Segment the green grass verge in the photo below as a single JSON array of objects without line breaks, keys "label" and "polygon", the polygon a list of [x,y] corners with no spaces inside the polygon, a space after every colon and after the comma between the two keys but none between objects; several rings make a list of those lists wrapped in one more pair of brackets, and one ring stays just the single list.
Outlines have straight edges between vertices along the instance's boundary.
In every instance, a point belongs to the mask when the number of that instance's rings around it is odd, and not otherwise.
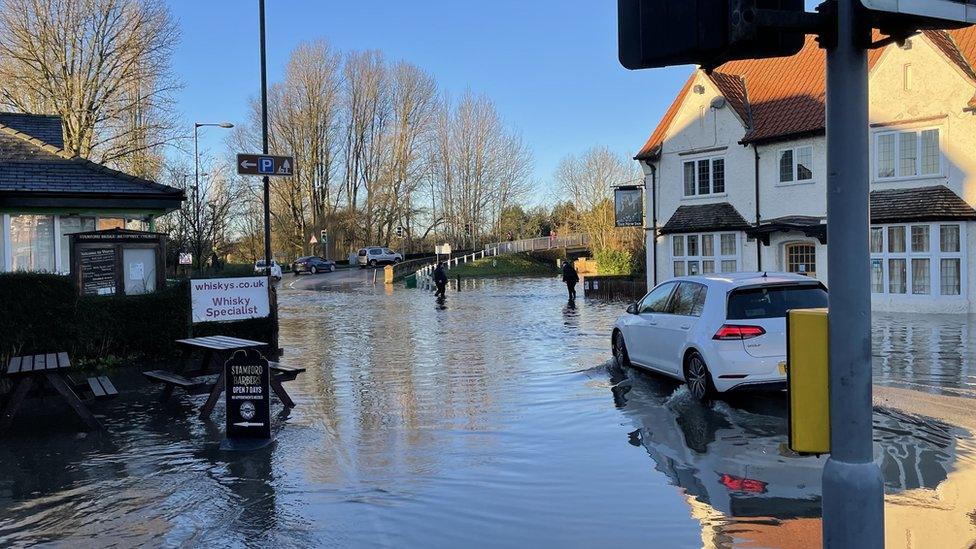
[{"label": "green grass verge", "polygon": [[557,274],[558,270],[552,265],[538,261],[526,255],[518,254],[485,258],[452,267],[448,272],[448,277],[453,278],[459,276],[463,278],[480,277],[506,277],[529,276],[549,276]]}]

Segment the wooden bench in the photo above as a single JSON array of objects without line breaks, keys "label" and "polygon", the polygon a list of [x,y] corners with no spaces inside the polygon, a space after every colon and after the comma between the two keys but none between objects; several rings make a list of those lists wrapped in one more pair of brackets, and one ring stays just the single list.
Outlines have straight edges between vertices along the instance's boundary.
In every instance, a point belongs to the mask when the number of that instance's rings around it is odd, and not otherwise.
[{"label": "wooden bench", "polygon": [[190,394],[202,394],[210,392],[206,382],[200,379],[192,379],[179,374],[164,370],[143,371],[143,375],[153,383],[161,383],[165,384],[169,387],[178,387]]},{"label": "wooden bench", "polygon": [[87,384],[95,399],[106,399],[118,396],[118,392],[108,377],[105,376],[87,377]]},{"label": "wooden bench", "polygon": [[[0,417],[0,434],[9,428],[27,396],[35,388],[41,391],[47,386],[61,397],[86,424],[91,430],[98,430],[102,427],[75,392],[68,376],[73,366],[66,352],[12,357],[6,368],[6,374],[15,384]],[[103,377],[105,384],[100,379],[96,379],[101,395],[107,396],[106,384],[113,394],[118,394],[108,378]]]},{"label": "wooden bench", "polygon": [[306,372],[306,368],[284,366],[279,363],[273,362],[269,362],[270,369],[274,378],[275,378],[282,382],[295,380],[298,375]]}]

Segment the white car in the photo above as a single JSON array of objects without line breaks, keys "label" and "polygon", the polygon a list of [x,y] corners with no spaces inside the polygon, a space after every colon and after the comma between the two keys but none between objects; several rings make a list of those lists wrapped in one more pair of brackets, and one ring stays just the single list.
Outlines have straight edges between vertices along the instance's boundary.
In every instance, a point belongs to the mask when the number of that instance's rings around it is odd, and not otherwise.
[{"label": "white car", "polygon": [[[271,274],[272,278],[279,280],[282,278],[282,267],[272,258],[271,269]],[[266,275],[266,264],[264,260],[260,259],[255,262],[254,271],[257,274],[262,275]]]},{"label": "white car", "polygon": [[732,273],[679,277],[658,285],[615,322],[611,338],[615,360],[622,365],[632,364],[686,382],[692,395],[704,402],[720,393],[743,389],[778,390],[786,387],[786,314],[789,309],[827,308],[827,290],[819,281],[802,275],[783,273]]},{"label": "white car", "polygon": [[393,251],[388,248],[380,247],[361,248],[358,252],[358,263],[360,268],[375,267],[381,264],[396,264],[403,260],[402,254]]}]

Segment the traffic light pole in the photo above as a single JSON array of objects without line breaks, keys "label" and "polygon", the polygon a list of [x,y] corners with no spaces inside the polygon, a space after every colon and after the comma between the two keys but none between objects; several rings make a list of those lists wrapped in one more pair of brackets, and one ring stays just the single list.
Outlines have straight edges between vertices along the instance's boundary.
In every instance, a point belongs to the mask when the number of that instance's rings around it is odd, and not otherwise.
[{"label": "traffic light pole", "polygon": [[858,18],[859,0],[837,0],[837,26],[836,43],[827,48],[827,191],[829,307],[829,363],[831,454],[823,471],[822,492],[824,548],[884,548],[884,518],[883,481],[879,467],[873,461],[872,410],[871,303],[869,236],[869,120],[867,46],[871,38],[871,28]]}]

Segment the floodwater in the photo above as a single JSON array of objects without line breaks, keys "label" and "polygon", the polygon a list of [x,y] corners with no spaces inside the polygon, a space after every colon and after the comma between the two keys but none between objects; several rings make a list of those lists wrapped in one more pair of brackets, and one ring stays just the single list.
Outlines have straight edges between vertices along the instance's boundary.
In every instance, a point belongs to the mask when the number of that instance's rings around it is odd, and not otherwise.
[{"label": "floodwater", "polygon": [[[223,428],[222,403],[211,421],[200,421],[194,413],[205,397],[179,395],[163,406],[155,400],[156,389],[132,371],[112,375],[123,393],[118,399],[92,405],[107,427],[105,435],[78,436],[76,423],[55,402],[25,411],[30,420],[19,425],[0,447],[0,547],[41,543],[78,546],[475,547],[819,547],[821,458],[795,456],[786,449],[785,404],[782,398],[744,397],[703,408],[679,384],[609,363],[609,328],[623,306],[579,299],[575,308],[565,302],[563,284],[549,279],[467,281],[440,303],[426,291],[357,284],[320,291],[284,290],[280,295],[283,363],[307,367],[308,372],[286,386],[299,406],[275,417],[273,447],[245,455],[219,451]],[[886,406],[875,411],[876,456],[885,475],[890,547],[965,547],[976,539],[971,514],[976,507],[976,447],[968,426]],[[974,340],[965,317],[880,317],[876,334],[875,380],[931,413],[974,397],[970,366]]]}]

